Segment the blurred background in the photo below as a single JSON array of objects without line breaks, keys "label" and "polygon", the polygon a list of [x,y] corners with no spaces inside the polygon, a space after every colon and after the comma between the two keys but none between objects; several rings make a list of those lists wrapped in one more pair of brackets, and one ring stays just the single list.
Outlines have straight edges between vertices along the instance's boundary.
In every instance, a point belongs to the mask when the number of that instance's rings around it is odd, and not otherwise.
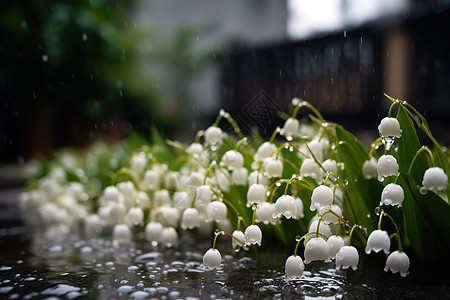
[{"label": "blurred background", "polygon": [[315,105],[327,119],[338,123],[364,137],[376,138],[378,121],[386,115],[389,104],[383,93],[409,101],[424,112],[436,134],[444,144],[449,145],[448,118],[450,106],[450,0],[286,0],[282,1],[198,0],[184,1],[162,0],[79,0],[31,0],[27,1],[0,1],[0,163],[17,164],[66,146],[83,147],[98,139],[114,142],[126,137],[132,132],[138,132],[148,139],[151,125],[155,124],[167,138],[190,142],[197,131],[211,125],[221,107],[230,112],[245,130],[257,126],[263,134],[270,134],[274,128],[282,123],[278,116],[280,110],[287,112],[292,98],[301,97]]}]

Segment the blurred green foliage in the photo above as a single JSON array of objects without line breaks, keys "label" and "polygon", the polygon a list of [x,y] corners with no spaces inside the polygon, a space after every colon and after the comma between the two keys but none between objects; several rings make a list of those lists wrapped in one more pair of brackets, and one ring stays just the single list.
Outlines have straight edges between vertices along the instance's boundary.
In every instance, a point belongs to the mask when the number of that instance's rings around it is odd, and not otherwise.
[{"label": "blurred green foliage", "polygon": [[29,144],[25,141],[17,143],[14,139],[25,140],[35,132],[36,123],[45,124],[51,138],[50,148],[76,144],[77,135],[83,145],[98,130],[108,132],[113,126],[120,136],[132,129],[148,134],[149,125],[155,123],[162,129],[171,129],[189,121],[187,110],[191,108],[191,100],[187,94],[190,81],[205,68],[212,59],[211,51],[194,48],[193,43],[201,28],[187,25],[168,37],[160,34],[157,28],[144,28],[134,21],[134,15],[139,6],[139,1],[95,0],[72,1],[62,0],[44,0],[40,1],[1,1],[0,6],[0,91],[5,108],[1,114],[0,127],[5,139],[10,138],[19,152]]}]

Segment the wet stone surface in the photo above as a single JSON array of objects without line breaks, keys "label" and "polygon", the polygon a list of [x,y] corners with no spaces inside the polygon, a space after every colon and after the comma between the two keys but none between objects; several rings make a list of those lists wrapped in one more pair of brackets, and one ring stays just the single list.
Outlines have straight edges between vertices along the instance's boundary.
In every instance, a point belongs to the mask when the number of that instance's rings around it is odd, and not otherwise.
[{"label": "wet stone surface", "polygon": [[360,262],[357,270],[336,270],[334,263],[313,262],[307,265],[301,279],[287,282],[284,273],[284,263],[292,250],[272,243],[253,251],[235,253],[231,248],[231,241],[226,236],[218,242],[217,247],[222,252],[222,266],[216,270],[205,269],[202,265],[203,253],[211,247],[212,237],[195,238],[193,234],[183,234],[177,248],[164,249],[150,245],[138,234],[136,243],[130,246],[114,246],[110,238],[93,237],[80,240],[74,237],[72,241],[50,242],[30,234],[30,229],[25,228],[13,201],[6,201],[4,197],[15,200],[18,193],[1,194],[0,205],[10,213],[1,215],[0,225],[0,299],[188,299],[355,299],[409,299],[426,298],[443,299],[450,293],[448,272],[436,268],[412,262],[409,275],[404,279],[397,274],[383,272],[385,261],[384,255],[366,255],[360,252]]}]

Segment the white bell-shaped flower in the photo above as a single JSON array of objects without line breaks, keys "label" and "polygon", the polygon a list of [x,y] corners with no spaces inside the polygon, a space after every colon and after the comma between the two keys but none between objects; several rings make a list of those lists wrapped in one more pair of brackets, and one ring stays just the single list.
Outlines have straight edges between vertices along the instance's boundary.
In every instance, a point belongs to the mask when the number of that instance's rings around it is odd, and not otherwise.
[{"label": "white bell-shaped flower", "polygon": [[237,151],[233,150],[229,150],[222,156],[222,160],[221,163],[230,170],[234,170],[238,169],[242,167],[244,162],[244,159],[241,153]]},{"label": "white bell-shaped flower", "polygon": [[298,120],[294,118],[290,117],[292,118],[287,119],[283,127],[280,132],[280,134],[284,136],[289,140],[291,139],[298,134],[300,125]]},{"label": "white bell-shaped flower", "polygon": [[150,206],[151,205],[149,196],[148,195],[148,194],[142,191],[139,191],[135,203],[136,201],[137,206],[143,210],[148,209]]},{"label": "white bell-shaped flower", "polygon": [[332,173],[336,175],[337,173],[337,162],[335,160],[327,159],[322,164],[323,167],[327,172]]},{"label": "white bell-shaped flower", "polygon": [[263,161],[264,159],[273,155],[275,155],[275,151],[277,150],[276,144],[275,146],[273,143],[268,142],[264,142],[257,150],[254,156],[254,160],[257,161]]},{"label": "white bell-shaped flower", "polygon": [[296,208],[295,209],[295,214],[291,217],[294,219],[300,219],[304,217],[304,208],[303,201],[299,198],[298,197],[294,199],[294,204]]},{"label": "white bell-shaped flower", "polygon": [[127,225],[130,227],[136,226],[143,225],[144,221],[144,214],[142,210],[138,207],[132,207],[128,212],[125,218]]},{"label": "white bell-shaped flower", "polygon": [[438,167],[434,167],[427,169],[424,174],[423,180],[422,182],[423,188],[421,188],[421,192],[423,192],[427,190],[439,190],[437,191],[443,190],[447,188],[448,181],[448,177],[442,169]]},{"label": "white bell-shaped flower", "polygon": [[87,234],[94,233],[100,233],[102,230],[102,221],[99,216],[99,215],[94,213],[94,214],[89,215],[84,218],[85,230],[85,231]]},{"label": "white bell-shaped flower", "polygon": [[[343,217],[342,213],[342,209],[337,205],[334,204],[330,207],[320,207],[318,211],[319,215],[323,215],[322,219],[325,224],[331,224],[329,223],[335,224],[339,223],[340,220],[336,215],[340,216],[341,218]],[[330,211],[330,210],[334,212],[334,214],[328,211]]]},{"label": "white bell-shaped flower", "polygon": [[335,259],[337,254],[341,248],[345,246],[345,243],[342,237],[340,236],[332,235],[327,239],[327,243],[329,250],[329,258],[331,259]]},{"label": "white bell-shaped flower", "polygon": [[204,150],[202,145],[199,143],[194,143],[190,144],[187,150],[188,153],[192,155],[198,155],[202,154]]},{"label": "white bell-shaped flower", "polygon": [[258,222],[262,222],[265,224],[269,224],[269,223],[274,225],[279,223],[281,216],[282,215],[278,216],[275,212],[275,204],[273,203],[263,202],[257,206],[255,214],[255,221]]},{"label": "white bell-shaped flower", "polygon": [[280,177],[281,177],[283,169],[283,165],[281,160],[273,158],[274,157],[267,157],[269,158],[265,158],[263,164],[263,168],[266,174],[269,178]]},{"label": "white bell-shaped flower", "polygon": [[324,239],[316,237],[314,237],[306,244],[304,253],[305,257],[305,262],[303,263],[308,264],[312,261],[318,260],[322,260],[325,262],[330,262],[329,255],[329,249],[327,243]]},{"label": "white bell-shaped flower", "polygon": [[377,165],[378,181],[383,181],[385,177],[392,176],[396,176],[400,173],[398,173],[399,166],[397,162],[396,158],[391,155],[382,155],[379,159]]},{"label": "white bell-shaped flower", "polygon": [[161,223],[157,222],[148,222],[145,228],[145,235],[146,239],[154,245],[161,242],[162,238],[162,234],[163,226]]},{"label": "white bell-shaped flower", "polygon": [[337,269],[341,268],[346,269],[350,267],[354,270],[357,270],[357,266],[359,261],[359,256],[358,252],[356,248],[352,246],[342,246],[336,256],[336,269]]},{"label": "white bell-shaped flower", "polygon": [[262,237],[262,232],[259,226],[257,225],[251,225],[247,227],[245,231],[245,245],[258,244],[259,246],[261,245]]},{"label": "white bell-shaped flower", "polygon": [[373,157],[371,157],[370,160],[366,160],[363,165],[362,171],[365,178],[367,179],[376,178],[378,174],[377,169],[377,160]]},{"label": "white bell-shaped flower", "polygon": [[117,186],[123,196],[122,198],[124,203],[127,208],[128,209],[134,206],[135,205],[135,201],[138,193],[132,181],[127,181],[125,182],[121,182],[117,184]]},{"label": "white bell-shaped flower", "polygon": [[186,208],[183,212],[181,219],[181,227],[183,230],[196,228],[200,226],[200,216],[198,210],[195,208]]},{"label": "white bell-shaped flower", "polygon": [[316,187],[313,192],[311,197],[311,201],[310,210],[313,211],[322,207],[331,207],[331,206],[333,202],[333,192],[331,188],[327,186],[323,185],[319,185],[321,186]]},{"label": "white bell-shaped flower", "polygon": [[242,168],[237,169],[232,172],[231,179],[234,185],[247,185],[248,175],[248,170],[244,167],[240,167]]},{"label": "white bell-shaped flower", "polygon": [[145,152],[141,152],[137,154],[136,154],[131,158],[130,163],[130,169],[136,173],[139,174],[141,174],[144,170],[147,164],[147,160]]},{"label": "white bell-shaped flower", "polygon": [[215,173],[215,179],[216,179],[220,189],[225,192],[228,192],[230,189],[230,176],[228,170],[224,169],[220,169],[222,170],[217,170]]},{"label": "white bell-shaped flower", "polygon": [[214,126],[211,126],[205,131],[204,136],[206,143],[210,145],[214,145],[221,144],[222,142],[223,134],[222,130],[218,127],[213,125]]},{"label": "white bell-shaped flower", "polygon": [[225,221],[227,214],[227,206],[221,201],[214,201],[208,204],[206,213],[209,220],[212,220],[218,223]]},{"label": "white bell-shaped flower", "polygon": [[120,194],[120,193],[119,189],[115,186],[109,186],[105,188],[102,195],[102,200],[107,203],[109,202],[113,202],[115,203],[119,202]]},{"label": "white bell-shaped flower", "polygon": [[322,162],[323,160],[323,144],[317,140],[312,140],[312,141],[308,143],[308,146],[314,156],[318,161]]},{"label": "white bell-shaped flower", "polygon": [[241,247],[245,248],[245,236],[244,232],[238,230],[234,230],[232,234],[234,238],[232,238],[232,248],[236,250],[237,250]]},{"label": "white bell-shaped flower", "polygon": [[178,234],[174,227],[164,227],[161,233],[161,244],[168,248],[175,246],[178,240]]},{"label": "white bell-shaped flower", "polygon": [[200,185],[196,190],[196,196],[195,203],[196,207],[200,208],[201,207],[205,207],[211,202],[212,194],[213,193],[209,185]]},{"label": "white bell-shaped flower", "polygon": [[386,185],[383,190],[381,196],[381,200],[380,205],[389,205],[401,207],[401,205],[404,199],[404,193],[403,189],[400,185],[392,183]]},{"label": "white bell-shaped flower", "polygon": [[390,244],[391,244],[389,236],[387,232],[382,230],[374,230],[369,236],[367,242],[367,244],[365,248],[365,252],[368,254],[372,251],[376,252],[377,253],[382,250],[383,250],[386,255],[389,254],[390,250]]},{"label": "white bell-shaped flower", "polygon": [[117,203],[111,203],[108,205],[109,209],[109,213],[108,220],[113,223],[117,223],[122,221],[126,214],[127,209],[125,205],[124,205],[122,201],[121,201]]},{"label": "white bell-shaped flower", "polygon": [[157,209],[158,214],[157,212],[156,216],[160,221],[169,226],[176,227],[178,227],[178,223],[180,219],[180,209],[175,207],[166,206],[162,206]]},{"label": "white bell-shaped flower", "polygon": [[[332,234],[331,227],[324,222],[322,221],[319,226],[319,227],[318,233],[323,234],[318,236],[319,238],[326,239],[322,236],[324,236],[327,238],[331,236]],[[317,227],[319,220],[320,219],[315,219],[317,220],[312,221],[309,227],[308,233],[316,233],[317,231]],[[306,245],[309,241],[315,237],[317,236],[313,234],[310,235],[306,236],[306,237],[304,241],[304,245]]]},{"label": "white bell-shaped flower", "polygon": [[249,207],[254,204],[259,204],[265,201],[266,199],[266,188],[264,185],[260,184],[251,184],[249,188],[247,194],[247,207]]},{"label": "white bell-shaped flower", "polygon": [[300,176],[303,177],[310,177],[316,180],[317,181],[322,177],[323,171],[315,161],[311,158],[306,158],[308,159],[304,159],[300,168]]},{"label": "white bell-shaped flower", "polygon": [[259,172],[255,170],[256,171],[251,172],[248,177],[248,185],[250,186],[257,183],[267,186],[269,183],[269,179],[262,173],[264,172]]},{"label": "white bell-shaped flower", "polygon": [[292,255],[286,260],[285,267],[285,273],[288,280],[301,278],[303,271],[305,267],[302,258],[298,255]]},{"label": "white bell-shaped flower", "polygon": [[114,244],[118,245],[123,244],[127,244],[131,243],[132,239],[132,233],[128,225],[124,224],[117,224],[114,226],[113,233],[113,238]]},{"label": "white bell-shaped flower", "polygon": [[378,127],[379,133],[382,138],[387,139],[400,138],[401,136],[401,132],[400,125],[397,119],[395,118],[390,117],[386,117],[381,120],[381,121]]},{"label": "white bell-shaped flower", "polygon": [[192,199],[189,193],[185,191],[177,191],[179,192],[175,192],[172,199],[173,199],[173,203],[177,206],[181,208],[187,208],[191,206],[192,200]]},{"label": "white bell-shaped flower", "polygon": [[282,195],[276,200],[275,205],[275,212],[278,216],[283,215],[285,218],[289,219],[295,215],[296,211],[296,206],[295,201],[293,197],[289,195]]},{"label": "white bell-shaped flower", "polygon": [[163,206],[164,205],[169,205],[167,204],[171,203],[171,198],[168,190],[164,189],[162,190],[158,190],[154,192],[153,197],[153,202],[155,207]]},{"label": "white bell-shaped flower", "polygon": [[207,268],[212,269],[219,268],[221,263],[222,258],[220,253],[219,250],[211,248],[204,254],[203,259],[203,265]]},{"label": "white bell-shaped flower", "polygon": [[391,270],[393,274],[400,272],[401,277],[406,277],[409,273],[408,269],[409,271],[410,262],[409,257],[404,252],[394,251],[388,256],[384,270],[386,271]]}]

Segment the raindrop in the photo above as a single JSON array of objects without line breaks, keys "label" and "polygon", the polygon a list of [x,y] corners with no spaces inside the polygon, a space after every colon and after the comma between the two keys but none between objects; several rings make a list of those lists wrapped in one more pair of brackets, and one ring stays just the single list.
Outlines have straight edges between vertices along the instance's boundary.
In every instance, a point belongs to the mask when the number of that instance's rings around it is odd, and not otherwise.
[{"label": "raindrop", "polygon": [[86,42],[87,40],[87,35],[88,34],[84,33],[82,35],[82,40]]},{"label": "raindrop", "polygon": [[252,210],[256,210],[257,209],[257,205],[252,205]]},{"label": "raindrop", "polygon": [[300,235],[297,235],[295,239],[295,241],[298,241],[296,242],[300,241],[301,237]]},{"label": "raindrop", "polygon": [[224,109],[220,109],[219,114],[219,115],[224,116],[225,114],[225,110]]},{"label": "raindrop", "polygon": [[347,35],[346,31],[345,30],[343,33],[344,37],[345,39]]},{"label": "raindrop", "polygon": [[291,102],[293,106],[297,106],[300,102],[301,100],[300,99],[295,97],[296,98],[293,98]]},{"label": "raindrop", "polygon": [[48,56],[45,54],[43,54],[42,57],[43,62],[48,62]]},{"label": "raindrop", "polygon": [[221,231],[219,229],[215,229],[214,231],[214,235],[216,235]]},{"label": "raindrop", "polygon": [[370,219],[371,217],[371,215],[369,211],[366,215],[366,217]]},{"label": "raindrop", "polygon": [[279,187],[280,185],[281,187],[281,183],[279,182],[278,181],[275,185]]},{"label": "raindrop", "polygon": [[379,216],[381,212],[381,207],[376,207],[374,211],[375,213],[375,215]]}]

